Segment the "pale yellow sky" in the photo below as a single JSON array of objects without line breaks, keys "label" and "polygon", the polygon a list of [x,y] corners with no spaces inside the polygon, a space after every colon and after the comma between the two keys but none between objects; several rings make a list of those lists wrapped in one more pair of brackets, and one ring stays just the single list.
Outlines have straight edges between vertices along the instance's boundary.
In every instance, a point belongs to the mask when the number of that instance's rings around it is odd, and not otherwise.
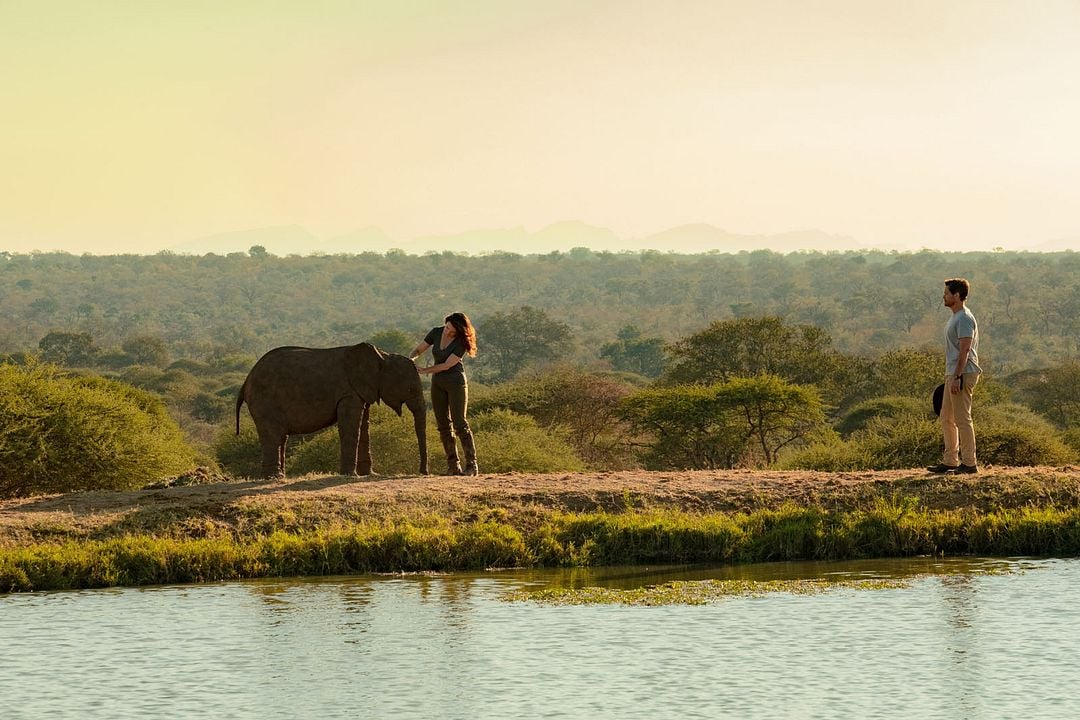
[{"label": "pale yellow sky", "polygon": [[873,246],[955,248],[1025,247],[1080,232],[1080,1],[682,0],[676,3],[578,0],[215,2],[0,0],[0,250],[62,249],[74,252],[153,252],[201,236],[278,225],[299,225],[324,238],[376,225],[395,238],[521,226],[532,232],[563,220],[579,220],[637,238],[687,223],[706,223],[749,235],[815,228]]}]

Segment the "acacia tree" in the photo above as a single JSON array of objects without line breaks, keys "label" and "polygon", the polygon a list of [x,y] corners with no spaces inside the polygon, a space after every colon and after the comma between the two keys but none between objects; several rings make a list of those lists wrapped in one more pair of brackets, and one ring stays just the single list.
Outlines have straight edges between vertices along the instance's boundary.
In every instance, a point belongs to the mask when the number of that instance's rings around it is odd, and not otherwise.
[{"label": "acacia tree", "polygon": [[943,353],[911,348],[903,348],[885,353],[873,363],[874,380],[878,394],[883,394],[910,397],[927,397],[940,382],[946,371]]},{"label": "acacia tree", "polygon": [[746,317],[714,322],[703,331],[681,339],[667,346],[671,361],[664,377],[665,382],[673,384],[707,384],[764,374],[778,377],[792,383],[817,385],[831,404],[839,406],[846,405],[866,392],[870,375],[867,361],[832,350],[832,340],[825,330],[811,325],[788,325],[780,317]]},{"label": "acacia tree", "polygon": [[478,414],[498,408],[533,417],[542,428],[563,434],[580,456],[592,467],[608,469],[625,466],[628,460],[624,443],[625,429],[621,422],[620,401],[632,392],[632,386],[617,379],[584,371],[577,367],[563,364],[540,372],[525,372],[513,381],[499,385],[478,397],[472,406]]},{"label": "acacia tree", "polygon": [[780,451],[824,426],[826,422],[823,405],[816,387],[791,384],[775,376],[761,375],[753,378],[736,378],[715,387],[715,400],[718,407],[737,414],[743,422],[743,427],[748,443],[754,446],[755,456],[759,449],[765,464],[773,464]]},{"label": "acacia tree", "polygon": [[369,342],[385,352],[407,355],[417,344],[417,339],[408,335],[402,331],[397,329],[385,329],[372,334],[368,339]]},{"label": "acacia tree", "polygon": [[649,338],[643,337],[637,326],[627,325],[618,331],[617,340],[603,345],[599,354],[601,358],[608,359],[616,370],[633,372],[648,377],[654,378],[659,376],[663,370],[664,360],[664,341],[657,337]]},{"label": "acacia tree", "polygon": [[643,450],[643,462],[649,469],[681,468],[710,469],[734,467],[745,453],[745,436],[739,432],[731,413],[719,412],[715,405],[712,387],[684,385],[643,390],[626,397],[622,405],[623,416],[639,439],[632,442]]},{"label": "acacia tree", "polygon": [[131,359],[133,363],[140,365],[146,365],[158,367],[166,367],[169,363],[169,355],[167,346],[164,340],[156,335],[146,334],[130,336],[122,344],[122,349]]},{"label": "acacia tree", "polygon": [[60,365],[71,366],[83,366],[90,365],[100,352],[93,339],[89,333],[81,333],[54,331],[44,336],[39,342],[38,347],[43,360]]},{"label": "acacia tree", "polygon": [[537,361],[552,361],[564,356],[572,350],[572,332],[568,325],[553,319],[542,310],[527,305],[508,313],[496,312],[478,325],[478,343],[483,354],[482,367],[493,368],[487,373],[487,379],[498,382],[510,379],[528,365]]},{"label": "acacia tree", "polygon": [[1062,364],[1040,371],[1033,371],[1021,374],[1013,381],[1018,399],[1032,409],[1044,415],[1061,427],[1080,426],[1080,361],[1070,360]]},{"label": "acacia tree", "polygon": [[648,389],[635,393],[623,401],[623,414],[633,429],[643,437],[646,464],[652,467],[689,467],[710,469],[724,467],[768,465],[774,462],[781,450],[799,442],[826,424],[822,401],[816,388],[796,385],[774,376],[761,375],[751,378],[737,378],[707,386],[687,385]]}]

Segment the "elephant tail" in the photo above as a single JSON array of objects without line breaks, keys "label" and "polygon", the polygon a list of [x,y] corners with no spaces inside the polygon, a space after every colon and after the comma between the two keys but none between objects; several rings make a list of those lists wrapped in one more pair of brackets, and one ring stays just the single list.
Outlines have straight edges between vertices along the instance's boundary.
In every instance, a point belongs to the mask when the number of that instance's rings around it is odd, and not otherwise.
[{"label": "elephant tail", "polygon": [[247,381],[246,378],[244,383],[239,391],[235,407],[236,435],[240,435],[240,414],[241,408],[245,401],[245,394]]}]

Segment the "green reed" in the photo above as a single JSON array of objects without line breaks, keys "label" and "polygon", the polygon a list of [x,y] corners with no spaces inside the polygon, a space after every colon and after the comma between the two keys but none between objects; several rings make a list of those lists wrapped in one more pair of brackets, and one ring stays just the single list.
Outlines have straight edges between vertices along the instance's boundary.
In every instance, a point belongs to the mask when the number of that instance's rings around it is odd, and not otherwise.
[{"label": "green reed", "polygon": [[252,535],[221,533],[211,537],[133,533],[111,538],[40,542],[0,549],[0,592],[207,582],[245,578],[383,572],[443,571],[522,566],[585,566],[660,563],[735,563],[780,560],[869,558],[940,554],[1080,556],[1080,508],[1029,507],[982,512],[973,509],[929,510],[919,508],[913,497],[876,501],[868,508],[843,510],[789,506],[746,513],[691,513],[682,511],[631,509],[625,512],[570,513],[546,511],[527,514],[495,513],[467,522],[432,516],[338,523],[332,526],[269,531]]}]

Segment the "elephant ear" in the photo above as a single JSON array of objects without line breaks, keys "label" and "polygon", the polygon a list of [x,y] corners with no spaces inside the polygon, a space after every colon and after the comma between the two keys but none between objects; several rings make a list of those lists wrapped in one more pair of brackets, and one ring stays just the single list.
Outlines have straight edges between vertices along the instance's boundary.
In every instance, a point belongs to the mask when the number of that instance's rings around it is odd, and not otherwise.
[{"label": "elephant ear", "polygon": [[375,404],[379,399],[379,390],[383,368],[386,360],[385,355],[374,346],[368,343],[362,343],[347,348],[345,355],[345,374],[352,389],[368,404]]}]

